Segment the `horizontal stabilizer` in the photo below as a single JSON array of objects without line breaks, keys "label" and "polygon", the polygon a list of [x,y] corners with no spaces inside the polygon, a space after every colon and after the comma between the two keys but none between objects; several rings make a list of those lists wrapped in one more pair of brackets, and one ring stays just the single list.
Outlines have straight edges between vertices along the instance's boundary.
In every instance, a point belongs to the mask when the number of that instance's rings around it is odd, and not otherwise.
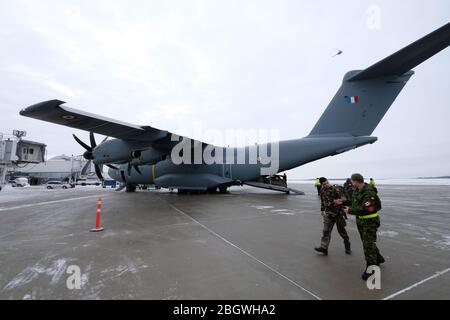
[{"label": "horizontal stabilizer", "polygon": [[450,45],[450,23],[447,24],[393,54],[351,77],[347,81],[352,81],[372,79],[391,76],[400,76],[404,74]]}]

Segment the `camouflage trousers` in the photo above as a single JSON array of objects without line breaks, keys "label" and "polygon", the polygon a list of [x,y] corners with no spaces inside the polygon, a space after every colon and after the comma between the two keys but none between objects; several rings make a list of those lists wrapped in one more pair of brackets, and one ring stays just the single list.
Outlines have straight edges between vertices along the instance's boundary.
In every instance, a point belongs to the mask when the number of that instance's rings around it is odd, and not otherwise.
[{"label": "camouflage trousers", "polygon": [[323,233],[321,241],[321,247],[327,249],[330,243],[331,239],[331,235],[334,225],[336,225],[338,232],[343,239],[345,244],[349,244],[350,242],[349,237],[345,228],[346,222],[344,218],[340,215],[335,215],[326,213],[323,219],[324,226],[323,229]]},{"label": "camouflage trousers", "polygon": [[357,218],[356,221],[358,230],[362,241],[365,258],[367,265],[377,265],[378,259],[380,255],[379,250],[376,245],[377,235],[377,231],[380,226],[380,217],[368,219],[361,219]]}]

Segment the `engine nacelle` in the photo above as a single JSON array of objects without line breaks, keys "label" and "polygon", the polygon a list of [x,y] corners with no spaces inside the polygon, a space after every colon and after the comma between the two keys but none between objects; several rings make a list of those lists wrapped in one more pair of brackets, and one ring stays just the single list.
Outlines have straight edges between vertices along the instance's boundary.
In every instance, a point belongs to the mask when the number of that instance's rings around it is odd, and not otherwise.
[{"label": "engine nacelle", "polygon": [[140,156],[140,151],[136,151],[135,147],[123,140],[119,139],[112,139],[104,142],[97,146],[93,151],[93,162],[96,164],[121,163],[125,163],[133,159],[133,156]]},{"label": "engine nacelle", "polygon": [[140,165],[145,164],[154,164],[162,160],[164,160],[164,158],[167,153],[168,152],[161,149],[151,147],[151,148],[146,149],[141,151],[139,156],[132,160],[131,163],[132,164]]}]

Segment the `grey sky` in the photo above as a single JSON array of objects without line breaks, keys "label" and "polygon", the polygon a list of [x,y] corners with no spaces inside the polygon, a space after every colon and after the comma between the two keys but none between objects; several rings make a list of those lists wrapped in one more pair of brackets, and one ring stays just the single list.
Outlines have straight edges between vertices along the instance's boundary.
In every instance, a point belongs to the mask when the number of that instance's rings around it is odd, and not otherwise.
[{"label": "grey sky", "polygon": [[[178,133],[189,132],[197,122],[205,129],[278,129],[281,139],[299,138],[307,135],[338,88],[345,72],[354,69],[363,69],[448,22],[450,11],[449,1],[259,1],[13,1],[0,0],[0,132],[8,133],[14,129],[28,130],[28,139],[46,142],[49,154],[81,154],[82,150],[70,135],[74,132],[87,141],[87,133],[18,116],[19,109],[40,101],[57,98],[68,102],[70,106],[132,123],[149,125]],[[339,156],[321,160],[293,170],[290,174],[291,179],[324,175],[343,178],[356,170],[373,177],[412,177],[450,174],[450,104],[450,48],[415,68],[416,74],[407,85],[374,133],[380,140],[376,143]],[[367,28],[367,11],[369,5],[377,5],[381,10],[380,30]],[[343,49],[343,55],[331,59],[336,48]],[[205,140],[201,135],[192,138]]]}]

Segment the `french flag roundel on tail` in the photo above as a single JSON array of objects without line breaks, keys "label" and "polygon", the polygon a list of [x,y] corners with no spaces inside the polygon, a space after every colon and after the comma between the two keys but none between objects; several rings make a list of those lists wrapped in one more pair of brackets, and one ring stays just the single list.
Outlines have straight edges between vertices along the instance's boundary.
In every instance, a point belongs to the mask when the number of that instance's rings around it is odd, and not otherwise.
[{"label": "french flag roundel on tail", "polygon": [[356,104],[359,103],[359,96],[345,96],[346,99],[348,103],[352,104]]}]

